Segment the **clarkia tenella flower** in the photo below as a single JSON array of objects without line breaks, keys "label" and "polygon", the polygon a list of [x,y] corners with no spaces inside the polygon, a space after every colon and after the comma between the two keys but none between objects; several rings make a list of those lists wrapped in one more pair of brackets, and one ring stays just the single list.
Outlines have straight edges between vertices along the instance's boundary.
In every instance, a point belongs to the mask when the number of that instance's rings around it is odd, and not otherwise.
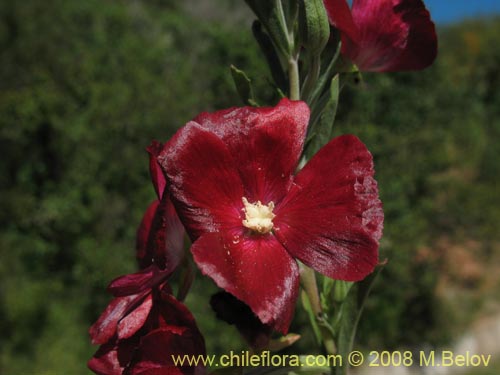
[{"label": "clarkia tenella flower", "polygon": [[378,262],[378,242],[382,234],[383,215],[373,168],[372,156],[357,137],[348,135],[335,138],[324,147],[296,174],[309,119],[309,109],[304,102],[283,99],[276,107],[256,108],[248,107],[227,109],[213,113],[203,113],[180,129],[164,147],[158,159],[165,172],[173,202],[184,225],[193,242],[191,249],[195,261],[203,273],[211,277],[217,285],[247,304],[262,322],[286,334],[292,317],[299,286],[299,272],[296,258],[316,270],[332,278],[355,281],[362,279],[372,271]]},{"label": "clarkia tenella flower", "polygon": [[342,47],[342,55],[350,59],[362,71],[386,72],[391,71],[422,70],[432,64],[437,54],[437,38],[434,24],[422,0],[353,0],[351,11],[346,0],[323,0],[331,23],[341,31]]}]

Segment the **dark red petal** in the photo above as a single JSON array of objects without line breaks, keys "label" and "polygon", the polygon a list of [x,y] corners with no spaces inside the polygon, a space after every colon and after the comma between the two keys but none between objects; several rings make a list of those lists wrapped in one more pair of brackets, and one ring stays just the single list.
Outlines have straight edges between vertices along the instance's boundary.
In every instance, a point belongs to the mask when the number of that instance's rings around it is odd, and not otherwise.
[{"label": "dark red petal", "polygon": [[239,300],[228,292],[219,292],[211,297],[210,302],[211,307],[215,311],[217,318],[235,326],[248,343],[254,350],[258,351],[266,348],[269,342],[272,331],[271,327],[262,323],[252,311],[249,306]]},{"label": "dark red petal", "polygon": [[211,113],[203,113],[193,120],[218,136],[226,145],[233,158],[240,173],[245,189],[245,197],[251,202],[261,201],[264,205],[272,201],[276,203],[282,199],[291,182],[291,177],[297,165],[303,146],[310,113],[308,106],[304,102],[282,99],[277,106],[256,108],[250,107],[237,108]]},{"label": "dark red petal", "polygon": [[149,290],[153,287],[159,285],[167,279],[170,273],[160,270],[156,265],[152,265],[147,268],[139,271],[133,274],[128,274],[117,278],[112,281],[108,287],[108,291],[117,297],[130,295],[140,293],[144,291]]},{"label": "dark red petal", "polygon": [[99,375],[122,375],[123,373],[124,367],[121,367],[117,357],[117,352],[114,347],[108,345],[100,348],[88,362],[87,365],[93,372]]},{"label": "dark red petal", "polygon": [[296,176],[294,187],[280,206],[276,207],[274,222],[276,237],[290,253],[312,268],[332,278],[353,281],[362,279],[372,271],[378,262],[378,241],[381,237],[383,222],[383,213],[376,181],[372,178],[374,174],[372,156],[361,141],[353,136],[348,135],[335,138],[322,148]]},{"label": "dark red petal", "polygon": [[137,295],[132,295],[114,298],[109,304],[95,323],[90,327],[89,332],[91,338],[92,344],[102,344],[110,340],[116,333],[118,323],[134,305],[138,303],[143,298],[145,294],[139,294]]},{"label": "dark red petal", "polygon": [[160,374],[194,374],[196,370],[196,366],[175,366],[172,356],[180,356],[178,357],[192,356],[196,358],[205,353],[204,348],[200,353],[199,348],[199,340],[198,333],[185,330],[181,333],[176,332],[176,330],[169,327],[162,327],[150,332],[142,338],[137,354],[136,361],[131,370],[131,375]]},{"label": "dark red petal", "polygon": [[134,309],[127,315],[119,321],[117,328],[117,335],[119,339],[125,339],[130,337],[138,331],[144,324],[151,310],[153,302],[151,293],[145,297],[141,304]]},{"label": "dark red petal", "polygon": [[243,187],[233,158],[224,144],[217,136],[194,122],[190,122],[178,131],[174,136],[165,146],[159,157],[159,161],[167,176],[171,193],[181,218],[189,234],[194,238],[205,232],[212,232],[217,231],[221,228],[241,227],[243,202],[242,204]]},{"label": "dark red petal", "polygon": [[165,293],[161,293],[160,298],[155,301],[156,307],[162,316],[164,320],[160,327],[148,333],[142,338],[133,363],[131,367],[131,374],[139,375],[150,374],[202,374],[205,372],[202,366],[196,367],[192,366],[176,367],[172,359],[172,355],[197,357],[206,354],[204,339],[197,327],[193,317],[189,310],[180,302],[170,295]]},{"label": "dark red petal", "polygon": [[141,364],[137,367],[132,370],[131,375],[185,375],[181,369],[172,366],[164,367],[165,366],[157,367],[152,367],[156,365],[149,363],[145,364]]},{"label": "dark red petal", "polygon": [[189,310],[185,305],[170,294],[166,293],[161,293],[160,298],[161,302],[157,304],[157,308],[163,319],[165,325],[174,326],[178,326],[187,327],[191,329],[197,330],[196,322],[193,316]]},{"label": "dark red petal", "polygon": [[154,140],[147,148],[150,158],[149,162],[150,172],[153,184],[159,200],[161,200],[166,184],[166,180],[162,170],[158,163],[157,158],[163,147],[161,143],[155,140]]},{"label": "dark red petal", "polygon": [[136,336],[130,339],[118,341],[115,339],[101,346],[94,355],[88,362],[88,367],[97,374],[102,375],[122,375],[128,366],[139,343],[139,338]]},{"label": "dark red petal", "polygon": [[424,4],[421,0],[354,0],[352,12],[353,19],[359,30],[359,40],[354,40],[347,34],[343,39],[342,53],[348,57],[358,66],[360,70],[381,72],[386,71],[421,70],[432,64],[437,54],[437,39],[434,25]]},{"label": "dark red petal", "polygon": [[286,333],[292,318],[298,291],[299,276],[297,264],[286,251],[272,235],[245,235],[222,238],[219,234],[211,233],[201,236],[191,247],[195,260],[201,271],[212,278],[217,285],[247,304],[263,323],[271,325],[277,330]]},{"label": "dark red petal", "polygon": [[171,273],[177,268],[183,259],[184,255],[184,237],[185,231],[183,226],[171,201],[168,192],[162,198],[161,202],[157,201],[153,202],[148,208],[137,231],[136,254],[139,264],[141,268],[146,268],[153,263],[166,272]]},{"label": "dark red petal", "polygon": [[[151,256],[151,262],[153,262],[160,268],[168,273],[174,272],[181,262],[184,256],[184,237],[185,231],[171,200],[168,191],[163,196],[153,219],[147,245],[147,254]],[[146,257],[142,265],[145,266],[148,260]]]},{"label": "dark red petal", "polygon": [[179,218],[176,210],[169,196],[163,198],[158,211],[162,218],[162,223],[161,227],[166,229],[165,236],[165,249],[162,253],[159,246],[155,259],[160,268],[164,267],[165,271],[172,272],[178,267],[184,258],[184,240],[185,230]]},{"label": "dark red petal", "polygon": [[152,254],[149,254],[147,250],[147,245],[152,223],[158,207],[160,202],[158,199],[149,205],[144,215],[137,231],[136,246],[136,257],[141,267],[141,268],[145,268],[152,263]]},{"label": "dark red petal", "polygon": [[347,35],[352,41],[357,41],[359,36],[357,27],[354,22],[351,13],[349,6],[346,0],[323,0],[330,22],[334,26],[343,33]]},{"label": "dark red petal", "polygon": [[95,373],[99,375],[122,375],[125,368],[120,362],[118,358],[117,348],[112,344],[108,344],[101,346],[91,359],[88,361],[87,366]]}]

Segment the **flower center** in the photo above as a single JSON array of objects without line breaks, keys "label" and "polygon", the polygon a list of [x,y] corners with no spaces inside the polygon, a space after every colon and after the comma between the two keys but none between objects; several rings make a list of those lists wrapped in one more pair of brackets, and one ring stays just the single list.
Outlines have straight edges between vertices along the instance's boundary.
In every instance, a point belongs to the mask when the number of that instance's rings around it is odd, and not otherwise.
[{"label": "flower center", "polygon": [[276,216],[273,214],[274,204],[272,201],[267,205],[262,204],[259,200],[257,203],[249,203],[247,199],[244,196],[242,199],[244,206],[243,210],[245,214],[245,219],[241,222],[245,227],[259,233],[264,234],[268,233],[272,230],[273,226],[272,219]]}]

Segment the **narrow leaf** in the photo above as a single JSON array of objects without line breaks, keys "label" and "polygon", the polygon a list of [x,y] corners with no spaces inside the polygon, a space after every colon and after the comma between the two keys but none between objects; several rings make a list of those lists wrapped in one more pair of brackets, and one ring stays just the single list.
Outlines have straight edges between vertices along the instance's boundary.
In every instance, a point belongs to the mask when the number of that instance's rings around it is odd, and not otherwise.
[{"label": "narrow leaf", "polygon": [[242,100],[245,105],[258,106],[254,98],[253,90],[252,88],[251,81],[245,73],[237,68],[232,64],[230,68],[231,72],[235,85],[236,89]]},{"label": "narrow leaf", "polygon": [[288,92],[288,83],[286,75],[283,68],[279,57],[271,40],[267,34],[262,30],[262,25],[260,21],[255,21],[252,25],[252,32],[264,55],[271,72],[271,74],[275,84],[281,92]]},{"label": "narrow leaf", "polygon": [[327,101],[319,116],[319,120],[311,124],[310,135],[311,133],[310,141],[306,146],[306,155],[309,159],[322,147],[329,142],[332,136],[333,127],[337,111],[340,87],[339,82],[339,75],[336,75],[332,80],[328,94]]},{"label": "narrow leaf", "polygon": [[281,0],[245,0],[245,1],[255,14],[269,34],[280,54],[285,58],[289,57],[293,48],[292,44],[290,40],[284,12],[282,5]]},{"label": "narrow leaf", "polygon": [[322,340],[321,337],[321,332],[317,321],[316,316],[313,311],[311,306],[306,292],[302,290],[301,293],[301,301],[304,309],[307,313],[317,341],[318,345],[321,345]]},{"label": "narrow leaf", "polygon": [[[337,340],[338,352],[343,358],[347,358],[348,354],[352,351],[357,328],[365,303],[374,284],[383,267],[379,267],[375,272],[361,282],[353,284],[346,298],[338,311],[339,316],[334,317],[337,323],[338,331]],[[347,375],[349,371],[348,363],[344,363],[343,366],[339,366],[335,368],[335,375]]]}]

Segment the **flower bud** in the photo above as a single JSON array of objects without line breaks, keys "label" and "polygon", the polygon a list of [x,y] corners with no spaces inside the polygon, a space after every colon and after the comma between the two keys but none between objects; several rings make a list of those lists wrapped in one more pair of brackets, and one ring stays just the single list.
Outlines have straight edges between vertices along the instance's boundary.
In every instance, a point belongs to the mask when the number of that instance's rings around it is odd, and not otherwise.
[{"label": "flower bud", "polygon": [[353,284],[354,283],[341,280],[335,280],[334,289],[334,300],[339,303],[343,302],[347,296]]},{"label": "flower bud", "polygon": [[329,39],[330,33],[330,29],[328,16],[322,0],[300,0],[299,26],[300,28],[300,39],[302,44],[308,51],[311,56],[319,56],[325,47]]}]

